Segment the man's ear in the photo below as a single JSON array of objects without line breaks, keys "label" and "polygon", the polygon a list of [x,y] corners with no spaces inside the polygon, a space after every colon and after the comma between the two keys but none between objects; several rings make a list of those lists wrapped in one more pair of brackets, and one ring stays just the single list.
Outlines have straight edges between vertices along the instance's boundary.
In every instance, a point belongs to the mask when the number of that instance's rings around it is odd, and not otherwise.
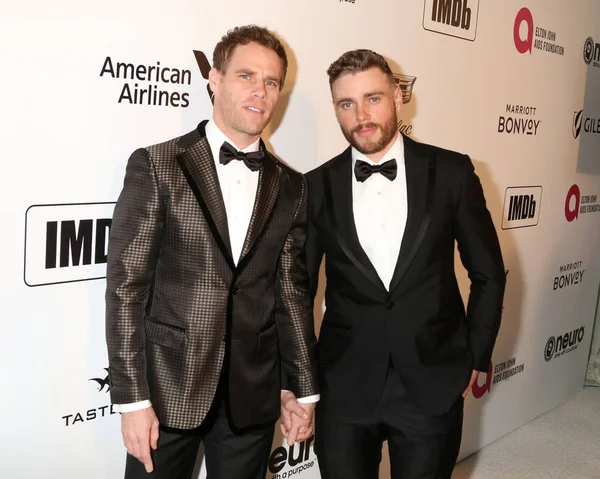
[{"label": "man's ear", "polygon": [[398,111],[400,111],[403,105],[402,92],[402,91],[399,85],[396,85],[394,95],[394,99],[397,112]]},{"label": "man's ear", "polygon": [[223,74],[213,67],[209,72],[208,78],[209,82],[210,89],[211,89],[213,93],[217,93],[221,79],[221,75]]}]

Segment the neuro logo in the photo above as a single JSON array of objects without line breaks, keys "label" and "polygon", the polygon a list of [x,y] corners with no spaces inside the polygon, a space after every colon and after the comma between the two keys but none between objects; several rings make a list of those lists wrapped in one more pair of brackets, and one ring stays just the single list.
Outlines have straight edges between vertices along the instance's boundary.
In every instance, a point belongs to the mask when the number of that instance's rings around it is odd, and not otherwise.
[{"label": "neuro logo", "polygon": [[544,353],[544,358],[546,361],[550,361],[553,357],[554,351],[556,348],[556,338],[552,335],[548,340],[545,346]]},{"label": "neuro logo", "polygon": [[[195,50],[193,52],[198,66],[200,71],[203,78],[208,81],[209,77],[209,73],[211,69],[211,66],[204,52]],[[214,102],[214,94],[211,89],[209,83],[207,83],[206,87],[210,99],[213,104]]]},{"label": "neuro logo", "polygon": [[584,44],[583,53],[584,62],[588,65],[591,63],[594,57],[594,53],[595,43],[592,37],[588,37],[585,42]]},{"label": "neuro logo", "polygon": [[571,352],[577,349],[579,345],[583,340],[585,335],[584,326],[583,326],[570,332],[556,337],[552,335],[547,341],[544,350],[544,358],[546,362],[548,362],[563,355]]},{"label": "neuro logo", "polygon": [[583,110],[579,110],[581,111],[574,111],[572,130],[573,135],[576,140],[579,136],[581,131],[582,123],[582,118]]},{"label": "neuro logo", "polygon": [[595,43],[592,37],[588,37],[584,42],[583,53],[583,58],[586,65],[593,64],[594,67],[600,67],[600,43]]},{"label": "neuro logo", "polygon": [[108,368],[104,368],[104,369],[107,373],[106,377],[104,378],[90,378],[89,381],[94,381],[98,383],[100,392],[103,391],[106,386],[106,392],[110,392],[110,369]]},{"label": "neuro logo", "polygon": [[314,440],[314,436],[310,436],[307,440],[288,447],[279,447],[274,450],[271,455],[268,462],[268,471],[272,474],[268,479],[284,479],[300,473],[315,466],[315,459],[310,457],[311,448],[311,444]]}]

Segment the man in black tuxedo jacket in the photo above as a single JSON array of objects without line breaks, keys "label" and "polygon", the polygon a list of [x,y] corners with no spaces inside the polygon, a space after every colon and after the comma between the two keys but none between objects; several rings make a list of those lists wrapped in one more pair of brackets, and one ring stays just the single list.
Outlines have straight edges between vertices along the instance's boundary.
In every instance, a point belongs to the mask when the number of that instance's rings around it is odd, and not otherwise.
[{"label": "man in black tuxedo jacket", "polygon": [[[458,455],[462,430],[463,400],[480,371],[487,371],[500,323],[505,281],[504,267],[497,235],[489,213],[479,179],[468,156],[419,143],[397,132],[397,112],[403,100],[385,58],[367,49],[344,53],[328,70],[335,112],[341,129],[351,146],[338,156],[306,175],[309,186],[309,230],[307,244],[307,262],[313,297],[317,287],[319,267],[324,253],[326,260],[326,308],[317,348],[321,399],[316,411],[315,446],[323,479],[377,479],[383,440],[388,440],[392,479],[449,479]],[[466,311],[460,295],[454,269],[455,240],[472,285]]]}]

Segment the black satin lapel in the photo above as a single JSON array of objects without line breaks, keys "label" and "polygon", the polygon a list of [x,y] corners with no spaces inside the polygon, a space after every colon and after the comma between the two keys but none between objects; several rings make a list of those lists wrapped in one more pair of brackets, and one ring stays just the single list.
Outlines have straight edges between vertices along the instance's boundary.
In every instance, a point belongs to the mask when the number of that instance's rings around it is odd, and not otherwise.
[{"label": "black satin lapel", "polygon": [[435,187],[435,159],[427,156],[420,156],[413,153],[411,149],[405,148],[405,162],[408,210],[405,230],[402,241],[398,260],[390,287],[390,293],[396,289],[414,257],[425,235],[431,219]]},{"label": "black satin lapel", "polygon": [[264,161],[263,166],[260,170],[257,192],[250,222],[238,264],[242,268],[242,262],[251,250],[264,228],[270,216],[276,201],[279,192],[282,169],[272,161],[268,156]]},{"label": "black satin lapel", "polygon": [[232,256],[227,220],[226,211],[211,150],[207,140],[204,136],[200,141],[194,144],[183,153],[177,156],[177,160],[189,185],[193,192],[201,208],[205,218],[219,247],[232,270],[236,269]]},{"label": "black satin lapel", "polygon": [[341,249],[361,272],[379,288],[385,288],[374,267],[360,244],[356,229],[353,212],[352,179],[351,157],[350,154],[341,159],[342,163],[327,169],[323,170],[325,197],[328,215],[330,219],[332,230],[337,233],[337,240]]}]

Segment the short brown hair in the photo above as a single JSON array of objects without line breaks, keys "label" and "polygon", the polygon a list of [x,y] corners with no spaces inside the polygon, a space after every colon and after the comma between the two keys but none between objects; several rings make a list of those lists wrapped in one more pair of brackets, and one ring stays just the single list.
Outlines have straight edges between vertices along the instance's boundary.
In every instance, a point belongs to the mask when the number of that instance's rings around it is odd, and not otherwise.
[{"label": "short brown hair", "polygon": [[360,49],[349,51],[343,54],[334,62],[330,66],[327,71],[330,87],[340,77],[347,74],[353,74],[365,71],[373,67],[377,67],[387,76],[392,84],[395,84],[392,71],[384,57],[373,51],[366,49]]},{"label": "short brown hair", "polygon": [[229,31],[222,37],[220,42],[216,46],[213,53],[213,67],[221,73],[225,72],[235,49],[239,45],[246,45],[251,42],[255,42],[262,46],[275,51],[281,60],[282,74],[280,89],[284,88],[283,87],[287,71],[288,62],[286,52],[280,40],[276,38],[274,34],[265,28],[254,25],[245,25],[247,26],[236,27]]}]

